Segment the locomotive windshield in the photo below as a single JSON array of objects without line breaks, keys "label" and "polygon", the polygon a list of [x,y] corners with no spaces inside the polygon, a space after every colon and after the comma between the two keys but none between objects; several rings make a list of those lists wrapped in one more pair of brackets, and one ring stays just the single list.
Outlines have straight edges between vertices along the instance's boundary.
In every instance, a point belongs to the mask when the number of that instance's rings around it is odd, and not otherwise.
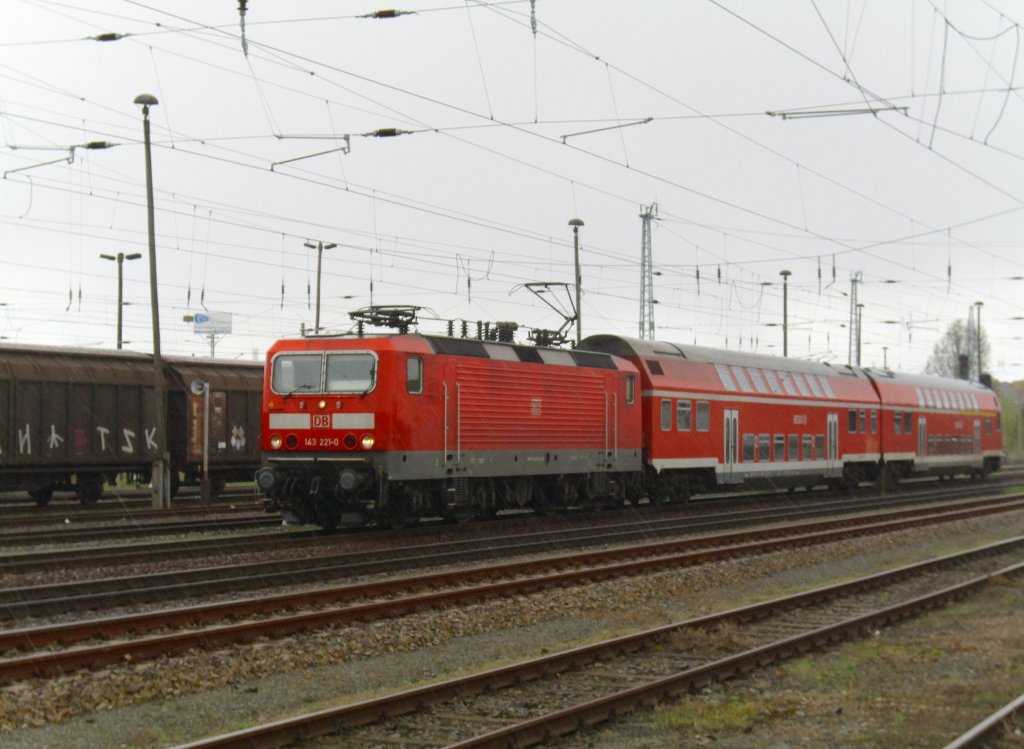
[{"label": "locomotive windshield", "polygon": [[332,353],[327,355],[326,376],[326,392],[334,393],[369,392],[375,384],[376,371],[375,366],[376,360],[374,356],[364,353],[350,353],[338,354]]},{"label": "locomotive windshield", "polygon": [[272,388],[274,392],[285,394],[306,393],[366,393],[374,388],[376,373],[376,359],[371,353],[331,353],[326,355],[326,368],[323,354],[291,354],[281,355],[274,359],[272,377]]}]

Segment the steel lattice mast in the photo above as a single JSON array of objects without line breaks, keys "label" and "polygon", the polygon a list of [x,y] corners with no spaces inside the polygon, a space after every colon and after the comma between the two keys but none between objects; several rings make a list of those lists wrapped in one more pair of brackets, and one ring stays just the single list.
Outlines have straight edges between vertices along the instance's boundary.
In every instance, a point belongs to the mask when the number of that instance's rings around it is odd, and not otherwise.
[{"label": "steel lattice mast", "polygon": [[639,323],[639,338],[647,340],[655,340],[654,306],[652,245],[651,236],[651,220],[657,218],[657,204],[653,203],[649,206],[641,207],[642,231],[641,282]]}]

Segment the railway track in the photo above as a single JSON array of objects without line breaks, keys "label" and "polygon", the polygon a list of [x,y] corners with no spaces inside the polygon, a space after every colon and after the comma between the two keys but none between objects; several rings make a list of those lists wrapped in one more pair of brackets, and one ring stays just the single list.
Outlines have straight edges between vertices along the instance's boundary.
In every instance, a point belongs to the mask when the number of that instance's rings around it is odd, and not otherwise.
[{"label": "railway track", "polygon": [[946,745],[943,749],[973,749],[987,746],[1004,733],[1004,729],[1007,723],[1015,720],[1019,722],[1024,714],[1024,693],[1017,698],[1001,708],[953,741]]},{"label": "railway track", "polygon": [[[548,742],[666,699],[676,699],[711,682],[731,679],[790,657],[878,629],[970,595],[994,579],[1022,575],[1024,536],[853,580],[652,629],[481,672],[192,742],[177,749],[216,749],[316,745],[315,738],[330,735],[330,746],[337,748],[403,744],[454,749],[523,747]],[[722,625],[731,625],[730,638],[716,636]]]},{"label": "railway track", "polygon": [[[852,516],[792,524],[805,517],[806,508],[798,508],[795,514],[766,515],[762,512],[731,523],[740,525],[779,522],[791,525],[763,531],[740,530],[730,534],[679,539],[680,535],[705,533],[723,526],[721,517],[669,519],[659,524],[641,522],[628,529],[617,525],[501,536],[387,548],[364,548],[331,554],[207,567],[19,587],[10,586],[0,591],[0,620],[19,624],[45,617],[63,617],[76,612],[99,612],[120,607],[147,605],[189,597],[207,598],[219,594],[232,594],[284,585],[323,583],[374,575],[495,559],[506,563],[511,557],[531,555],[549,555],[567,550],[640,541],[648,542],[626,547],[620,554],[630,554],[645,546],[659,553],[664,549],[691,550],[734,539],[781,536],[788,532],[837,529],[857,524],[861,519]],[[1022,495],[996,496],[929,507],[897,510],[858,506],[847,507],[847,513],[870,511],[893,520],[954,512],[969,513],[1019,500]],[[654,542],[659,536],[678,539],[665,542]],[[594,552],[611,555],[612,551]]]},{"label": "railway track", "polygon": [[[0,684],[29,676],[49,676],[77,669],[182,652],[198,646],[209,647],[357,621],[365,622],[453,605],[465,605],[500,596],[517,595],[688,566],[785,549],[1022,509],[1024,494],[1012,497],[941,507],[879,513],[872,516],[796,524],[680,540],[637,544],[547,558],[452,570],[269,596],[0,632]],[[139,592],[97,594],[99,600],[135,601]],[[33,602],[5,603],[7,610],[32,610]],[[50,608],[62,599],[34,601],[36,607]]]},{"label": "railway track", "polygon": [[[574,529],[537,532],[536,527],[547,522],[534,515],[502,517],[498,519],[504,535],[532,533],[553,543],[571,541],[576,534],[585,536],[594,530],[579,526],[580,520],[595,526],[617,525],[624,530],[655,533],[697,531],[718,527],[729,527],[746,522],[764,522],[868,510],[886,506],[897,507],[924,501],[937,501],[977,496],[977,486],[958,486],[951,489],[908,490],[899,494],[816,497],[813,502],[794,500],[785,495],[745,498],[666,508],[648,508],[641,520],[632,509],[614,512],[572,514]],[[172,560],[183,556],[219,556],[242,553],[273,552],[301,542],[306,550],[323,550],[345,545],[360,544],[407,545],[412,538],[423,538],[425,533],[457,537],[480,535],[478,528],[493,529],[494,523],[480,523],[454,527],[436,523],[395,531],[368,530],[338,535],[325,534],[318,530],[290,528],[280,534],[273,531],[274,526],[257,523],[256,529],[267,529],[254,534],[161,541],[145,540],[141,542],[97,547],[31,551],[21,549],[0,553],[0,574],[21,574],[25,572],[76,568],[86,564],[94,568]],[[11,534],[7,548],[17,547],[22,534]],[[994,494],[999,484],[983,487]],[[43,544],[47,539],[44,533],[35,543]],[[98,541],[122,539],[113,537],[94,539]],[[0,548],[5,538],[0,533]],[[443,525],[444,531],[434,530]]]}]

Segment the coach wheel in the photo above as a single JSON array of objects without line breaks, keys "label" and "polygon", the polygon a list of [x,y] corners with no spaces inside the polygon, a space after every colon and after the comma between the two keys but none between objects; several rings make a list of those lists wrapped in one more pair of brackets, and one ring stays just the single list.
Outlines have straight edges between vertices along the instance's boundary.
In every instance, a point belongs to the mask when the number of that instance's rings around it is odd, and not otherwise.
[{"label": "coach wheel", "polygon": [[33,499],[38,507],[46,507],[52,498],[54,491],[54,487],[51,485],[47,485],[34,490],[30,490],[28,493],[31,499]]},{"label": "coach wheel", "polygon": [[76,494],[79,500],[83,505],[92,506],[96,504],[102,495],[103,491],[103,476],[89,475],[87,476],[79,476],[75,488]]}]

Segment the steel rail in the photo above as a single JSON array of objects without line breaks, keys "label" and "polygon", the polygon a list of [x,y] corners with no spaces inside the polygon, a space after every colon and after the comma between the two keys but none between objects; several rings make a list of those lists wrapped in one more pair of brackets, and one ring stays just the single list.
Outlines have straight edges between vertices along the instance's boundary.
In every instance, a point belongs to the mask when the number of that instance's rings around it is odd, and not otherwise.
[{"label": "steel rail", "polygon": [[[660,627],[646,631],[380,697],[181,744],[175,749],[273,749],[412,712],[462,696],[470,696],[545,677],[645,648],[683,629],[705,629],[725,621],[748,621],[762,618],[773,610],[787,609],[889,582],[893,578],[926,571],[933,565],[955,563],[957,554],[834,585]],[[726,680],[789,657],[845,640],[852,634],[870,631],[967,596],[997,577],[1019,574],[1024,570],[1022,562],[904,602],[828,625],[571,707],[514,724],[449,745],[448,749],[465,749],[525,747],[553,739],[665,699],[686,694],[715,681]]]},{"label": "steel rail", "polygon": [[1024,693],[989,716],[953,741],[946,745],[943,749],[969,749],[982,746],[988,741],[998,735],[1003,729],[1006,721],[1017,714],[1024,712]]},{"label": "steel rail", "polygon": [[[879,522],[796,536],[789,527],[778,536],[751,542],[739,538],[736,545],[607,563],[611,559],[645,556],[646,549],[607,550],[534,561],[436,573],[413,578],[403,578],[296,593],[58,625],[0,632],[0,650],[35,651],[48,645],[135,634],[171,626],[181,626],[258,615],[304,606],[329,605],[387,596],[398,598],[282,616],[275,616],[181,632],[31,654],[0,659],[0,684],[28,676],[43,677],[83,668],[93,668],[119,661],[130,655],[135,660],[180,653],[196,647],[209,647],[357,621],[368,621],[505,596],[518,595],[651,572],[825,542],[856,535],[884,532],[916,525],[977,516],[960,511]],[[985,507],[982,512],[999,512],[1000,507]]]}]

